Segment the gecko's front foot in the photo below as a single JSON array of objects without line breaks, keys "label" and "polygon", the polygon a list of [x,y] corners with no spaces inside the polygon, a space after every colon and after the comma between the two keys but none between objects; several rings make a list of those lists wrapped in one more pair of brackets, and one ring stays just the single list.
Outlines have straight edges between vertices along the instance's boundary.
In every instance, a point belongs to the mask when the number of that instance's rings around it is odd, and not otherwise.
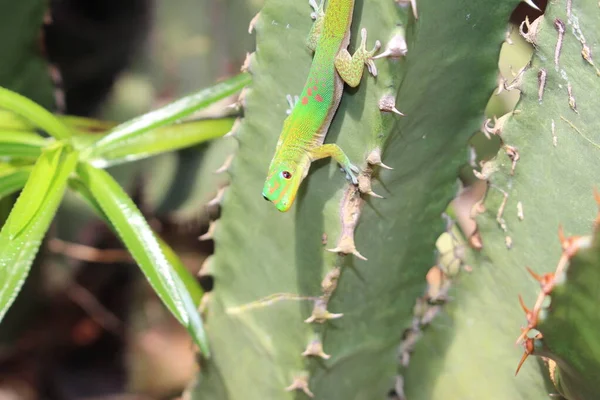
[{"label": "gecko's front foot", "polygon": [[346,167],[342,167],[342,169],[346,174],[346,179],[347,179],[353,183],[351,184],[357,185],[358,183],[358,176],[356,176],[360,173],[360,169],[354,165],[350,164]]},{"label": "gecko's front foot", "polygon": [[366,28],[361,28],[361,44],[359,48],[359,51],[364,54],[364,61],[369,71],[373,76],[377,76],[377,69],[373,60],[373,57],[380,48],[381,44],[379,40],[376,41],[374,46],[371,51],[367,51],[366,46],[367,36],[367,32]]}]

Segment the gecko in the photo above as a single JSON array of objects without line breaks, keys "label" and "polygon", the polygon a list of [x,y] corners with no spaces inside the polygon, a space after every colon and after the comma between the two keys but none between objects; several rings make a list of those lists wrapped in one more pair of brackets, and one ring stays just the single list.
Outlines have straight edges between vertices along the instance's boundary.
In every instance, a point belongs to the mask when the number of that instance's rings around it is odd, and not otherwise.
[{"label": "gecko", "polygon": [[263,197],[274,204],[279,211],[286,212],[292,206],[301,183],[307,175],[313,161],[329,157],[334,159],[346,173],[346,177],[354,184],[358,183],[357,176],[359,169],[351,163],[348,157],[337,144],[324,144],[327,132],[340,103],[345,82],[351,87],[356,87],[360,83],[365,65],[373,76],[377,76],[377,70],[372,58],[382,45],[377,40],[374,47],[371,51],[366,50],[367,32],[365,28],[361,29],[361,42],[359,47],[351,57],[347,49],[350,41],[350,32],[355,0],[329,0],[326,11],[324,11],[324,0],[317,6],[315,0],[308,0],[314,11],[310,16],[315,20],[309,34],[307,45],[314,55],[306,83],[302,92],[288,117],[284,120],[283,127],[267,175],[263,190]]}]

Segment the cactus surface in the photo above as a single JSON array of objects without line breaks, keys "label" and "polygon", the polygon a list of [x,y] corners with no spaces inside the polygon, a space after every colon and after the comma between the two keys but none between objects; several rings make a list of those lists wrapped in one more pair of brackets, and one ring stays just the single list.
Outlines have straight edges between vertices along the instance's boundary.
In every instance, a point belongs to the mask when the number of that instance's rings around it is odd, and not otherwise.
[{"label": "cactus surface", "polygon": [[[202,270],[215,277],[215,288],[208,303],[207,320],[213,358],[205,363],[193,394],[195,398],[241,399],[272,398],[383,399],[396,382],[397,363],[396,349],[412,318],[415,299],[423,293],[426,273],[434,260],[434,240],[444,230],[443,212],[456,190],[458,167],[466,160],[466,142],[482,123],[482,114],[495,82],[499,50],[508,18],[517,1],[499,1],[494,9],[468,1],[444,2],[420,0],[417,21],[411,11],[388,0],[356,1],[352,30],[351,53],[361,28],[368,28],[369,44],[379,38],[385,48],[399,31],[396,25],[404,22],[408,52],[405,58],[375,60],[380,73],[376,80],[366,74],[357,90],[346,89],[325,142],[336,142],[363,171],[359,187],[365,192],[373,191],[386,199],[358,195],[357,189],[347,183],[336,164],[327,159],[313,164],[292,211],[282,214],[262,199],[261,190],[286,112],[286,95],[300,93],[312,58],[305,44],[311,24],[309,3],[271,0],[266,3],[255,26],[258,33],[257,50],[249,62],[254,84],[244,97],[245,119],[236,134],[240,146],[231,168],[232,184],[224,194],[222,217],[216,223],[216,252]],[[393,104],[407,117],[379,110]],[[381,169],[379,157],[395,170]],[[350,254],[344,256],[326,251],[334,248]]]},{"label": "cactus surface", "polygon": [[[538,354],[560,359],[571,373],[565,375],[559,363],[558,371],[562,386],[559,391],[550,384],[548,370],[544,363],[528,360],[513,378],[523,351],[513,345],[521,327],[536,327],[535,313],[526,316],[517,298],[521,295],[528,310],[533,312],[541,285],[527,272],[527,267],[540,276],[553,272],[564,251],[565,241],[559,241],[558,228],[562,224],[566,237],[589,231],[593,218],[594,203],[593,188],[598,186],[599,151],[598,92],[600,88],[600,77],[592,57],[598,50],[598,27],[600,23],[597,3],[588,1],[560,1],[549,3],[544,16],[522,27],[525,38],[534,44],[534,55],[528,67],[507,78],[507,87],[522,90],[521,99],[514,113],[497,126],[503,147],[496,158],[482,168],[495,171],[489,178],[488,192],[477,220],[482,250],[467,261],[475,270],[460,277],[450,295],[454,300],[428,330],[416,348],[406,377],[408,398],[444,398],[449,391],[457,392],[461,399],[493,398],[497,399],[538,398],[561,392],[569,399],[592,399],[598,391],[590,380],[592,368],[587,357],[596,354],[593,345],[581,338],[599,335],[591,316],[576,313],[572,305],[569,321],[560,319],[570,301],[591,304],[597,302],[597,295],[578,286],[582,281],[597,282],[591,266],[573,273],[573,283],[568,272],[563,286],[556,293],[556,304],[551,293],[547,321],[538,325],[553,332],[542,340],[549,347]],[[426,389],[418,384],[423,380],[433,383]],[[532,337],[537,333],[531,330],[526,337]],[[585,250],[588,257],[596,250]]]}]

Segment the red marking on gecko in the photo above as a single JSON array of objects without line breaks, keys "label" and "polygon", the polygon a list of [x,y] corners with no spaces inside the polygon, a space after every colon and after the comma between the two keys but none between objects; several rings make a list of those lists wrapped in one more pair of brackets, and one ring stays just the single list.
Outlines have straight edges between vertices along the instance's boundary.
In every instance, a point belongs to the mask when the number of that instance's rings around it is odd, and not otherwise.
[{"label": "red marking on gecko", "polygon": [[269,195],[270,193],[271,195],[278,189],[280,185],[279,182],[276,182],[271,188],[269,191]]},{"label": "red marking on gecko", "polygon": [[303,105],[306,105],[308,102],[308,97],[304,96],[306,97],[303,97],[301,101]]},{"label": "red marking on gecko", "polygon": [[323,100],[322,96],[318,94],[315,96],[315,100],[318,102],[322,102]]},{"label": "red marking on gecko", "polygon": [[317,85],[314,85],[313,88],[313,90],[317,90],[318,89]]},{"label": "red marking on gecko", "polygon": [[308,96],[312,96],[312,89],[310,88],[308,88],[307,91]]}]

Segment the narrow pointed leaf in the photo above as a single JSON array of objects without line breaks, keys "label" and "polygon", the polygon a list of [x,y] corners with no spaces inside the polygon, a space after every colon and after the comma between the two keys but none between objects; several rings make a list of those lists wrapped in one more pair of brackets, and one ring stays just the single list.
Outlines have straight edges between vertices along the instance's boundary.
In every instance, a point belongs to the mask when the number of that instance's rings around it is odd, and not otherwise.
[{"label": "narrow pointed leaf", "polygon": [[156,237],[141,213],[132,201],[118,184],[107,172],[93,167],[82,162],[77,169],[79,176],[128,249],[159,296],[173,314],[189,331],[204,355],[208,356],[209,352],[207,340],[199,314],[192,298],[186,289],[182,281],[175,272],[173,265],[163,251]]},{"label": "narrow pointed leaf", "polygon": [[10,215],[15,214],[15,217],[8,220],[3,228],[12,240],[26,229],[42,206],[48,193],[53,187],[54,183],[51,177],[56,177],[56,173],[64,159],[66,151],[64,146],[56,146],[46,150],[38,160],[30,175],[29,179],[21,195],[17,204]]},{"label": "narrow pointed leaf", "polygon": [[[42,195],[36,187],[40,182],[36,179],[30,179],[25,186],[0,233],[0,320],[1,320],[17,295],[26,277],[43,238],[54,216],[64,193],[69,175],[74,171],[78,153],[53,148],[44,151],[31,172],[32,176],[44,176],[50,183]],[[24,226],[19,235],[12,235],[9,228],[16,226]],[[33,204],[37,204],[37,211],[33,216],[29,208]],[[57,154],[62,155],[61,162],[55,162]],[[39,196],[41,200],[33,200],[31,196],[35,197]],[[23,218],[29,222],[23,224]]]},{"label": "narrow pointed leaf", "polygon": [[[199,306],[204,293],[194,276],[190,273],[170,246],[159,237],[156,236],[162,251],[167,259],[171,264],[187,289],[190,294],[195,305]],[[113,225],[89,190],[79,178],[72,178],[69,182],[70,188],[79,194],[88,204],[97,215],[105,221],[107,225],[117,233],[117,229]]]},{"label": "narrow pointed leaf", "polygon": [[33,132],[6,130],[0,130],[0,157],[19,158],[32,158],[34,159],[40,156],[42,148],[48,144],[48,142],[37,134]]},{"label": "narrow pointed leaf", "polygon": [[191,95],[178,100],[159,109],[146,114],[117,126],[109,134],[98,141],[91,148],[91,154],[97,156],[103,155],[106,150],[114,149],[115,143],[125,143],[134,137],[156,128],[172,123],[185,117],[219,100],[231,95],[240,90],[245,86],[250,83],[251,79],[248,74],[243,73]]},{"label": "narrow pointed leaf", "polygon": [[42,129],[52,136],[58,139],[67,139],[72,136],[70,129],[55,116],[51,113],[33,101],[17,93],[0,86],[0,108],[13,112],[22,117],[32,124]]},{"label": "narrow pointed leaf", "polygon": [[103,168],[122,163],[146,158],[157,154],[176,150],[194,145],[223,136],[232,128],[234,120],[230,118],[204,120],[172,125],[152,130],[143,135],[135,136],[124,142],[119,141],[105,147],[101,157],[90,160],[94,166]]}]

